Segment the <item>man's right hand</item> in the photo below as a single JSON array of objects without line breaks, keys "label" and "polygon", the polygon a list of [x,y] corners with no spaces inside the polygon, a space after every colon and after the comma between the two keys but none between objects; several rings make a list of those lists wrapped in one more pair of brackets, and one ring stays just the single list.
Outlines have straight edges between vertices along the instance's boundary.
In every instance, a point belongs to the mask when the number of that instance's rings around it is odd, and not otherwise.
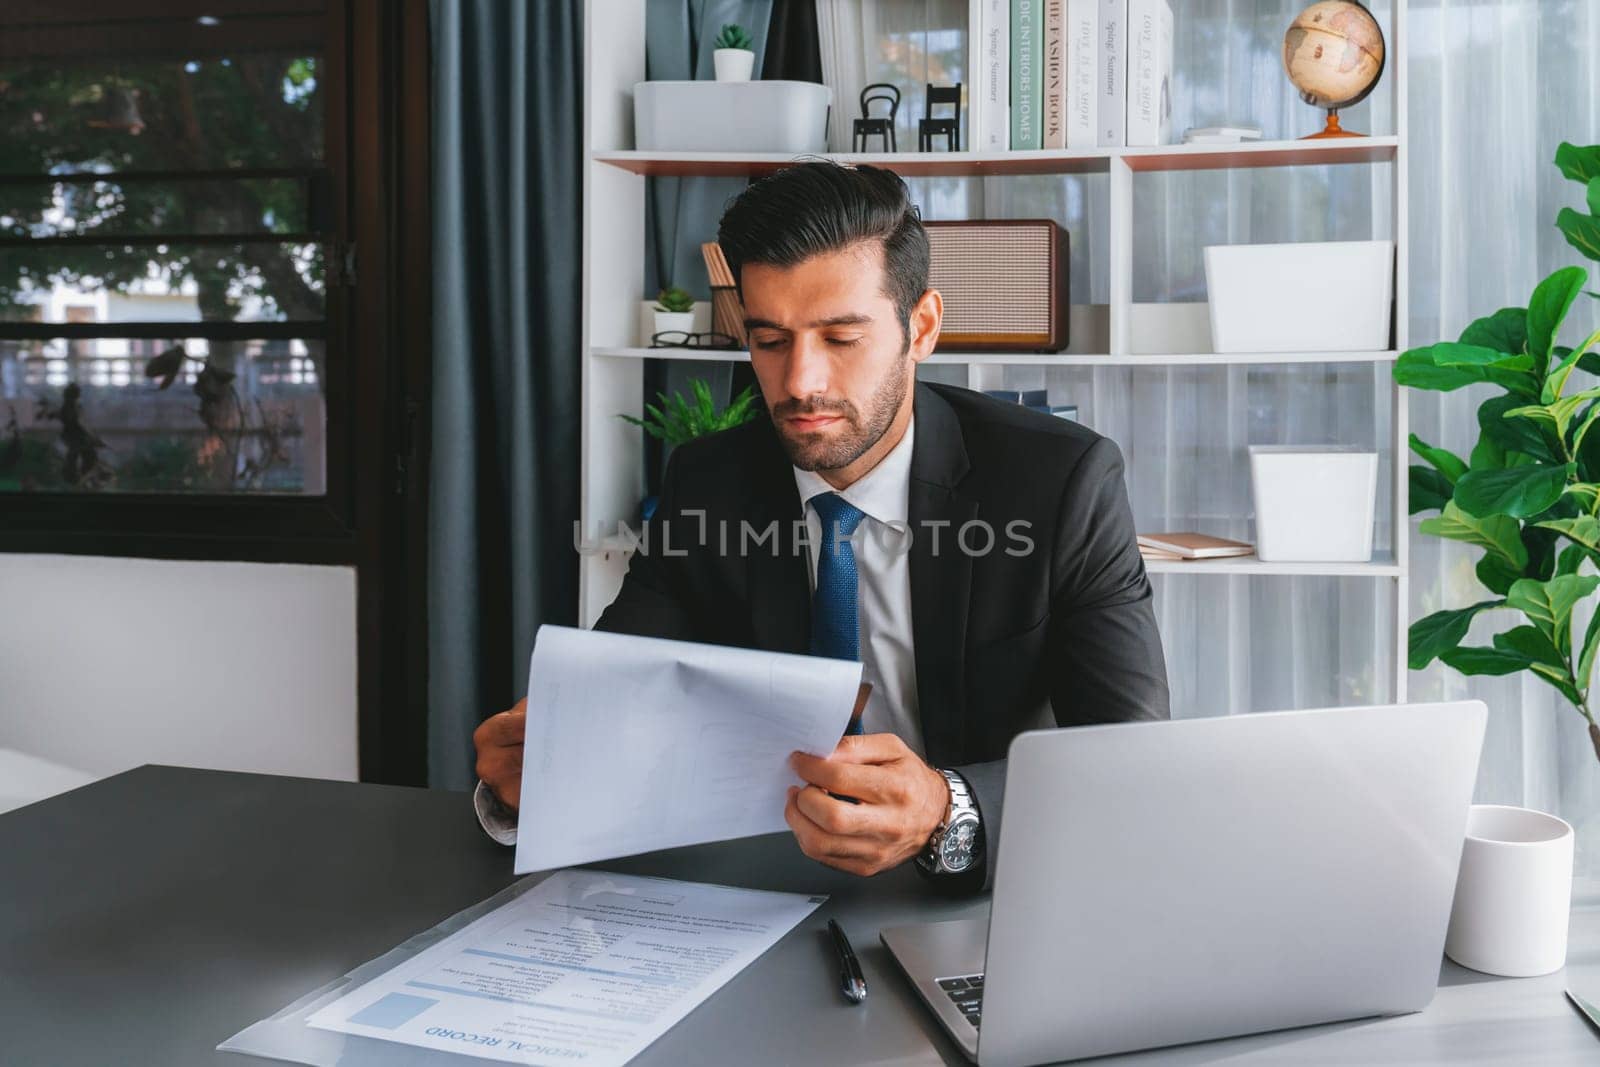
[{"label": "man's right hand", "polygon": [[473,737],[476,750],[476,773],[501,803],[514,812],[519,807],[526,720],[526,697],[511,709],[488,718],[475,731]]}]

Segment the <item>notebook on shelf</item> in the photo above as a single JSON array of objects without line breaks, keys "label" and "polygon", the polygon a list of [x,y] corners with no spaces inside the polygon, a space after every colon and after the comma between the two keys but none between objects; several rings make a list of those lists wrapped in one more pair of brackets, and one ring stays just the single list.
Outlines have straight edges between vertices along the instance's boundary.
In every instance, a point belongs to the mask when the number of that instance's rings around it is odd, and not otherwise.
[{"label": "notebook on shelf", "polygon": [[1194,560],[1243,556],[1252,554],[1254,550],[1252,544],[1191,532],[1141,534],[1136,537],[1142,553],[1146,558]]}]

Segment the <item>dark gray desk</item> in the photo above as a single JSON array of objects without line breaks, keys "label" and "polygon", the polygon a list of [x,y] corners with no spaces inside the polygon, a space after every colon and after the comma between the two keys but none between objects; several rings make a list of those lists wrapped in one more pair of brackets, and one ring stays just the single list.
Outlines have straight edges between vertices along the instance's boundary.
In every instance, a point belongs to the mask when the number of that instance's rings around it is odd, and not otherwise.
[{"label": "dark gray desk", "polygon": [[[220,1041],[512,882],[510,853],[482,837],[463,794],[147,766],[0,817],[0,1062],[10,1065],[248,1063],[254,1059],[213,1051]],[[900,871],[863,883],[802,858],[786,835],[644,856],[608,866],[618,870],[761,888],[832,893],[831,902],[644,1053],[637,1064],[963,1063],[959,1053],[913,999],[875,938],[880,925],[980,914],[987,903],[933,899],[912,872]],[[1600,901],[1585,900],[1575,912],[1574,949],[1567,974],[1517,981],[1494,980],[1446,964],[1435,1005],[1418,1015],[1331,1025],[1122,1058],[1113,1062],[1270,1063],[1596,1063],[1600,1043],[1559,997],[1567,979],[1600,1000]],[[872,991],[864,1008],[846,1007],[835,990],[835,969],[820,929],[828,915],[838,917],[856,942]]]}]

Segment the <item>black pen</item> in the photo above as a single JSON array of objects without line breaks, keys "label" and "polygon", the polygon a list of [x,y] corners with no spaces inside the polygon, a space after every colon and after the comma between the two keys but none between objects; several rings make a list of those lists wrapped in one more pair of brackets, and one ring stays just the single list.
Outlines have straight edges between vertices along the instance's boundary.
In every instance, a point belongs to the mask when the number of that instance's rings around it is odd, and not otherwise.
[{"label": "black pen", "polygon": [[854,1005],[865,1001],[867,994],[867,986],[858,961],[851,945],[840,925],[835,920],[829,919],[828,926],[840,964],[840,989],[843,996]]}]

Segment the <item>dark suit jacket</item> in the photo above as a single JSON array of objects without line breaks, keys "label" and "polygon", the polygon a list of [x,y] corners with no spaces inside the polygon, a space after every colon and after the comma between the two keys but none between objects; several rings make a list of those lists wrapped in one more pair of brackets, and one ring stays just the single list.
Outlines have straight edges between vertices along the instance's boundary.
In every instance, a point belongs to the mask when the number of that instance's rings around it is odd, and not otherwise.
[{"label": "dark suit jacket", "polygon": [[[1115,444],[1084,427],[963,389],[922,383],[914,394],[916,426],[909,487],[910,577],[918,705],[927,761],[963,773],[977,797],[990,856],[997,852],[1008,745],[1024,729],[1169,717],[1168,692],[1163,654]],[[770,423],[764,419],[684,445],[672,452],[656,512],[616,599],[597,622],[598,629],[804,654],[808,650],[810,601],[808,562],[795,525],[804,515],[790,464]],[[971,527],[962,552],[956,532],[975,519],[992,529],[995,546],[985,555],[982,529]],[[1014,534],[1023,531],[1033,546],[1027,553]],[[741,523],[751,531],[740,553]],[[776,535],[755,541],[775,523]]]}]

